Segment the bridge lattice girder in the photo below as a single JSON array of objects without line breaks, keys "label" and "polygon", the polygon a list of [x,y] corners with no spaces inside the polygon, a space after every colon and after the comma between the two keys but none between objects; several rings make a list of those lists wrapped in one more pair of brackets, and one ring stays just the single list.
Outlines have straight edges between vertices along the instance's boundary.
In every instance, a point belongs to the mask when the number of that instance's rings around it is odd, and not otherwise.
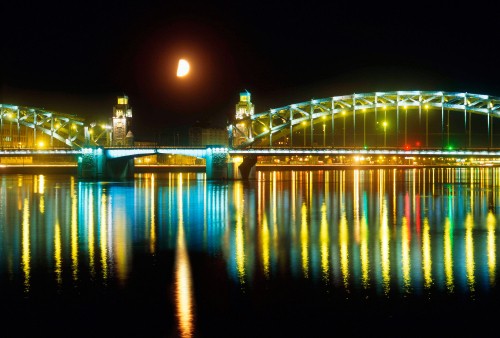
[{"label": "bridge lattice girder", "polygon": [[15,125],[33,129],[36,132],[40,132],[56,139],[70,147],[75,148],[82,148],[85,144],[85,137],[83,129],[84,123],[84,119],[73,115],[59,113],[38,108],[11,105],[7,104],[0,104],[0,121],[2,124],[0,131],[5,125],[5,123],[11,123]]},{"label": "bridge lattice girder", "polygon": [[385,111],[395,110],[405,107],[409,109],[417,107],[421,109],[438,109],[486,115],[490,117],[500,117],[500,97],[485,95],[466,93],[434,91],[396,91],[392,92],[384,92],[364,93],[332,97],[320,99],[314,99],[304,102],[292,104],[253,115],[242,120],[236,121],[232,126],[234,130],[244,136],[237,128],[237,123],[242,122],[252,126],[252,137],[236,148],[245,148],[266,137],[273,138],[279,138],[287,134],[291,134],[294,126],[298,125],[305,121],[313,123],[324,117],[334,118],[340,114],[356,114],[356,112]]}]

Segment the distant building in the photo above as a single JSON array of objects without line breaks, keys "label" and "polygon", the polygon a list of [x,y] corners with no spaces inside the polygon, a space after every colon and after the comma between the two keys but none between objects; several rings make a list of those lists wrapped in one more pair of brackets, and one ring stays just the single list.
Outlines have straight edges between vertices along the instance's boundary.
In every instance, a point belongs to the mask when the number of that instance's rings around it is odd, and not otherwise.
[{"label": "distant building", "polygon": [[224,128],[218,128],[206,127],[199,125],[189,128],[189,146],[202,146],[213,145],[228,146],[228,131]]}]

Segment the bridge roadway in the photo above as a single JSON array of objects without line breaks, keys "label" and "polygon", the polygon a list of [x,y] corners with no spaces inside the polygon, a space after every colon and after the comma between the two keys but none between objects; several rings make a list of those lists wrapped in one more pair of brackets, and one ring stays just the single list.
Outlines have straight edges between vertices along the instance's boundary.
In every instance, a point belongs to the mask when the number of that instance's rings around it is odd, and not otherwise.
[{"label": "bridge roadway", "polygon": [[368,148],[327,148],[318,147],[268,148],[262,147],[258,148],[236,149],[231,149],[222,146],[218,147],[108,147],[74,149],[62,148],[43,149],[35,148],[10,148],[0,149],[0,157],[25,157],[49,155],[54,156],[81,155],[93,151],[93,149],[101,149],[101,151],[107,153],[108,158],[135,157],[140,157],[161,154],[173,155],[175,154],[202,158],[206,158],[207,154],[215,152],[224,153],[230,156],[289,156],[310,155],[323,156],[327,155],[334,156],[406,156],[435,157],[479,157],[496,158],[500,159],[500,149],[494,148],[454,149],[453,150],[432,148],[406,149],[390,147]]},{"label": "bridge roadway", "polygon": [[376,148],[372,149],[358,148],[262,148],[232,149],[219,146],[209,146],[205,147],[104,147],[73,149],[36,149],[32,148],[16,149],[0,149],[0,157],[61,156],[74,156],[78,167],[78,177],[82,179],[97,180],[133,178],[135,170],[134,158],[162,154],[174,154],[197,157],[205,159],[205,170],[207,179],[246,179],[254,177],[258,156],[333,156],[361,156],[365,157],[376,156],[399,157],[466,158],[473,158],[477,160],[500,160],[500,149],[458,149],[454,150],[425,148],[421,149]]}]

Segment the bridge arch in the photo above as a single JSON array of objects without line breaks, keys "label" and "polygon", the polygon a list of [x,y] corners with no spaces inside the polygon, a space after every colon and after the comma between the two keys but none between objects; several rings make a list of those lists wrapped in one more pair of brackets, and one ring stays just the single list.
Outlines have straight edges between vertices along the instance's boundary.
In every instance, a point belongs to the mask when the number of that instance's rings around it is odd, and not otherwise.
[{"label": "bridge arch", "polygon": [[[412,145],[429,148],[444,148],[450,146],[450,128],[462,128],[460,137],[466,136],[467,140],[461,140],[461,146],[471,148],[478,143],[478,139],[472,136],[480,132],[483,136],[481,147],[494,147],[493,136],[494,118],[500,117],[500,97],[478,94],[436,91],[394,91],[388,92],[358,93],[312,100],[288,105],[248,116],[239,121],[234,121],[230,126],[235,137],[243,135],[237,126],[246,124],[253,134],[232,148],[239,149],[258,146],[263,147],[298,147],[303,146],[348,147],[407,147],[408,123],[412,132],[417,133],[417,123],[412,123],[418,114],[419,135],[421,139]],[[473,117],[480,122],[472,121]],[[453,114],[450,121],[450,111]],[[366,140],[368,134],[370,141]],[[326,132],[328,130],[328,141]]]},{"label": "bridge arch", "polygon": [[60,113],[39,108],[13,105],[9,104],[0,104],[0,148],[38,148],[38,139],[41,139],[41,135],[47,135],[50,144],[47,147],[57,147],[61,146],[79,149],[91,145],[98,145],[98,140],[107,130],[103,127],[93,138],[89,134],[95,132],[91,129],[97,126],[94,124],[86,125],[84,119],[73,115]]}]

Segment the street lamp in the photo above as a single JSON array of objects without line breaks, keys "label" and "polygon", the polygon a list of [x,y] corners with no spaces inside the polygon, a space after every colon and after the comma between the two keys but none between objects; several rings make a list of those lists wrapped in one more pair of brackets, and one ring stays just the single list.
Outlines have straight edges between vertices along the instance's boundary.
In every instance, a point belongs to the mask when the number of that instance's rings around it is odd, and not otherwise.
[{"label": "street lamp", "polygon": [[345,126],[346,114],[344,110],[342,113],[344,117],[343,126],[343,143],[344,149],[346,145],[345,142]]},{"label": "street lamp", "polygon": [[384,147],[386,147],[386,134],[387,122],[385,121],[383,121],[384,135]]},{"label": "street lamp", "polygon": [[303,131],[304,129],[304,148],[306,145],[306,122],[302,122],[303,126],[304,126]]},{"label": "street lamp", "polygon": [[323,123],[323,147],[326,147],[326,138],[325,127],[325,123]]},{"label": "street lamp", "polygon": [[428,148],[428,105],[425,105],[426,113],[426,148]]},{"label": "street lamp", "polygon": [[323,147],[326,147],[326,129],[325,118],[327,117],[323,116],[322,115],[323,125]]},{"label": "street lamp", "polygon": [[384,129],[384,148],[385,146],[385,128],[387,124],[387,114],[386,107],[384,104],[383,108],[384,110],[384,123],[383,121]]},{"label": "street lamp", "polygon": [[406,147],[407,143],[407,106],[404,106],[405,112],[405,140],[404,142]]},{"label": "street lamp", "polygon": [[361,110],[363,111],[363,146],[366,147],[366,127],[365,129],[366,123],[366,109]]}]

